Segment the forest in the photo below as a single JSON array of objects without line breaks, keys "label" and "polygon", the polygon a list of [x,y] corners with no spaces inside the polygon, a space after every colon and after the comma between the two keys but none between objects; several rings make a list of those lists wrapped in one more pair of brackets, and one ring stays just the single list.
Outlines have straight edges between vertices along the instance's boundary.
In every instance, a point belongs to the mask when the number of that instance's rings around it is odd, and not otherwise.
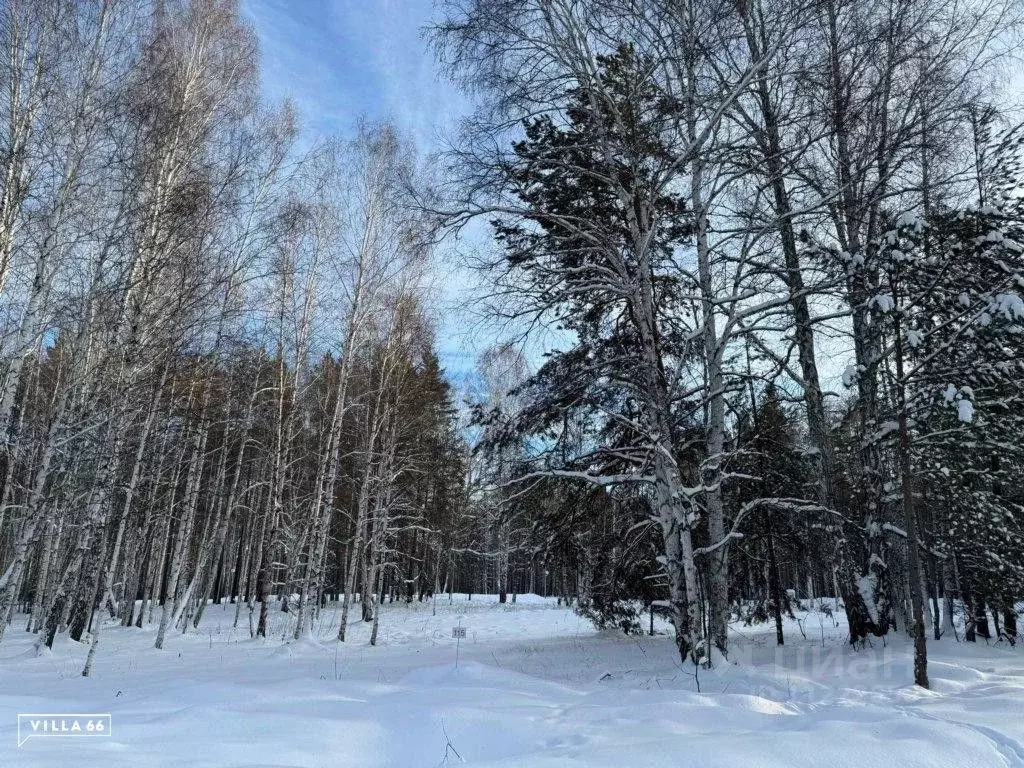
[{"label": "forest", "polygon": [[[110,626],[150,632],[154,647],[200,629],[208,606],[227,604],[248,637],[267,637],[271,613],[287,613],[286,638],[303,639],[329,614],[339,642],[357,621],[372,624],[371,645],[392,604],[443,601],[454,595],[553,596],[599,626],[640,634],[656,610],[669,617],[680,662],[708,667],[730,658],[730,627],[772,622],[783,645],[783,620],[803,601],[826,599],[844,614],[854,646],[899,633],[913,638],[915,683],[927,689],[929,640],[1016,642],[1024,579],[1024,131],[1018,107],[1024,5],[1011,0],[446,0],[424,36],[444,73],[474,105],[443,150],[427,155],[393,122],[354,118],[348,134],[313,136],[292,102],[268,99],[261,84],[259,40],[235,0],[6,0],[0,11],[0,641],[29,632],[41,650],[62,637],[87,644],[86,677]],[[447,374],[436,335],[438,261],[474,274],[474,295],[459,309],[487,340],[467,378]]]}]

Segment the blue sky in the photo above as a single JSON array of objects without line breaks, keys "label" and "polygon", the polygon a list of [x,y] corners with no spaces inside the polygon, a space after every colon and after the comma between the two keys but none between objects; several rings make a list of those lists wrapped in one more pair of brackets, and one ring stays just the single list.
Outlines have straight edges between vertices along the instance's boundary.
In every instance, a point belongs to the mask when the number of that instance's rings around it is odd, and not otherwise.
[{"label": "blue sky", "polygon": [[243,0],[243,12],[254,24],[261,41],[263,83],[270,97],[293,96],[309,130],[315,133],[347,132],[359,115],[392,119],[415,138],[422,149],[435,148],[437,137],[450,129],[466,107],[458,91],[440,76],[422,31],[433,15],[431,0]]},{"label": "blue sky", "polygon": [[[242,0],[242,10],[258,32],[261,46],[261,70],[265,93],[272,99],[291,97],[297,106],[305,131],[312,137],[335,134],[348,135],[360,116],[391,120],[414,141],[423,156],[438,149],[445,134],[450,136],[469,106],[456,88],[441,77],[423,31],[433,15],[433,0]],[[438,317],[437,341],[442,361],[453,381],[462,382],[489,336],[476,329],[458,305],[465,300],[470,281],[456,268],[449,243],[440,252],[436,271],[435,310]]]}]

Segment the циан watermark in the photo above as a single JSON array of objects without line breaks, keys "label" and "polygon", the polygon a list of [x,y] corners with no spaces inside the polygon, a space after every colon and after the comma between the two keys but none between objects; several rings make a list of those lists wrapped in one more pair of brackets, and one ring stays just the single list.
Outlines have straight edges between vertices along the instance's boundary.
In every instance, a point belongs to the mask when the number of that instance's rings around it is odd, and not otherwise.
[{"label": "\u0446\u0438\u0430\u043d watermark", "polygon": [[31,738],[37,737],[111,736],[111,714],[27,713],[18,713],[17,718],[17,735],[19,748]]}]

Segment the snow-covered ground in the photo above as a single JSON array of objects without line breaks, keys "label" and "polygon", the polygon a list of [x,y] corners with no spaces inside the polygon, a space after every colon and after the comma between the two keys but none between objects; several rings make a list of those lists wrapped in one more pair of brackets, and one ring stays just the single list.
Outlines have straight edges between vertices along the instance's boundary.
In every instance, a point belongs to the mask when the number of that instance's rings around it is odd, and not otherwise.
[{"label": "snow-covered ground", "polygon": [[[80,677],[87,647],[63,639],[50,654],[37,655],[17,616],[0,647],[0,767],[194,766],[427,767],[443,765],[569,767],[853,766],[1024,766],[1024,654],[1000,644],[929,643],[932,692],[911,687],[910,645],[900,636],[858,652],[844,645],[845,627],[814,611],[786,624],[786,648],[775,649],[773,626],[735,626],[731,662],[700,672],[680,664],[670,638],[601,633],[553,600],[521,596],[516,605],[499,605],[494,597],[439,599],[435,617],[429,604],[384,605],[379,646],[368,646],[369,626],[356,623],[346,644],[334,642],[335,609],[328,608],[317,631],[321,641],[283,642],[290,616],[275,610],[273,638],[250,640],[246,614],[233,630],[234,606],[211,606],[198,631],[170,636],[163,651],[153,649],[153,631],[110,627],[103,631],[91,678]],[[111,713],[112,731],[107,737],[33,738],[17,745],[17,713]],[[451,628],[460,623],[468,629],[456,668]]]}]

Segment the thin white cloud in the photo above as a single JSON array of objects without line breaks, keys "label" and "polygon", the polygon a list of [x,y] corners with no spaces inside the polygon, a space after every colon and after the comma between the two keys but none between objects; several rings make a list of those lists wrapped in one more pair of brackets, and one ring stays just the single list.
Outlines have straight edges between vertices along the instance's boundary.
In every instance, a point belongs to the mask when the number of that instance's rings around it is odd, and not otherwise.
[{"label": "thin white cloud", "polygon": [[244,11],[260,37],[262,56],[262,74],[266,92],[275,99],[291,95],[313,134],[346,133],[361,114],[374,119],[391,119],[426,152],[437,146],[437,138],[450,132],[466,109],[466,103],[456,89],[441,77],[422,31],[430,22],[433,13],[431,0],[244,0]]}]

